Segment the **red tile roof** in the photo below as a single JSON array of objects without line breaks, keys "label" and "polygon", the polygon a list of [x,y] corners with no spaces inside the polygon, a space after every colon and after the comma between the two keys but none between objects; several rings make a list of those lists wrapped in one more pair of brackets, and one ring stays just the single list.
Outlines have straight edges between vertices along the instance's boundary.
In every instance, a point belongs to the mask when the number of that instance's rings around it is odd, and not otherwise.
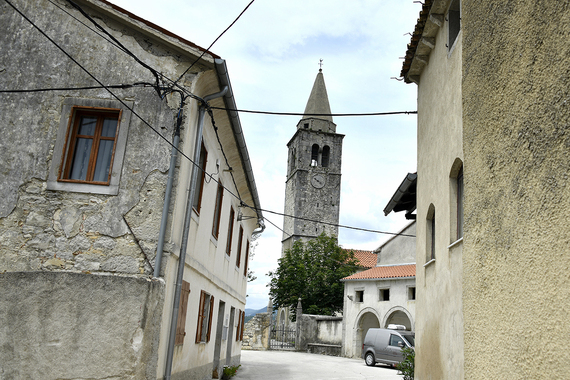
[{"label": "red tile roof", "polygon": [[407,264],[405,265],[381,266],[372,268],[352,275],[344,278],[341,280],[355,280],[378,279],[401,278],[411,277],[415,277],[416,271],[416,264]]},{"label": "red tile roof", "polygon": [[360,266],[364,268],[371,268],[376,266],[377,262],[377,254],[372,251],[362,250],[348,249],[344,249],[347,251],[353,251],[355,257],[358,261]]}]

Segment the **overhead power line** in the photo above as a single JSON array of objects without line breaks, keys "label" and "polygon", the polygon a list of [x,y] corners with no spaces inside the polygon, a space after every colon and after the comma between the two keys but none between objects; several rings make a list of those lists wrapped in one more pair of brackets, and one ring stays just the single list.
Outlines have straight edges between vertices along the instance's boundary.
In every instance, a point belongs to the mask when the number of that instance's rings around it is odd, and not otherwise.
[{"label": "overhead power line", "polygon": [[255,0],[251,0],[251,1],[236,18],[222,33],[218,36],[202,54],[188,67],[172,85],[173,86],[177,84],[180,80],[194,65],[197,62],[203,57],[205,53],[209,51],[216,42],[231,28],[246,11],[252,4]]},{"label": "overhead power line", "polygon": [[[174,148],[174,145],[158,132],[159,131],[137,113],[112,91],[111,88],[115,88],[122,89],[131,87],[135,85],[146,85],[155,86],[143,82],[139,82],[132,85],[128,84],[116,85],[108,86],[104,84],[60,46],[40,28],[16,7],[8,0],[4,0],[9,5],[54,45],[73,62],[78,66],[95,81],[100,85],[98,86],[74,87],[67,90],[88,89],[105,89],[127,109],[153,131],[170,146]],[[222,185],[225,191],[240,201],[240,205],[248,208],[256,212],[260,211],[283,216],[317,223],[368,232],[400,236],[416,237],[414,235],[402,234],[361,228],[331,223],[299,217],[264,209],[252,207],[244,202],[241,198],[226,187]],[[221,182],[214,178],[212,174],[208,173],[178,148],[176,148],[178,152],[192,164],[204,172],[210,179],[219,184]],[[2,90],[1,92],[29,92],[52,91],[64,90],[64,88],[53,88],[49,89],[15,90]],[[208,105],[204,100],[192,94],[196,98],[200,100],[203,104]],[[270,221],[269,222],[273,225],[284,232],[283,230]],[[213,115],[211,115],[213,122]],[[234,186],[236,185],[234,179]]]},{"label": "overhead power line", "polygon": [[211,106],[212,109],[231,111],[244,113],[263,114],[271,115],[290,116],[331,116],[335,117],[356,116],[383,116],[387,115],[410,114],[417,114],[417,111],[404,111],[386,112],[364,113],[346,113],[324,114],[311,114],[305,113],[283,112],[262,111],[252,110],[234,109],[230,109],[222,107],[217,107]]},{"label": "overhead power line", "polygon": [[375,230],[363,228],[344,225],[333,223],[326,222],[318,220],[290,215],[269,210],[265,209],[253,209],[257,211],[257,210],[285,217],[317,223],[342,228],[350,229],[367,232],[382,234],[397,236],[416,237],[415,235],[406,234],[389,232],[385,231]]}]

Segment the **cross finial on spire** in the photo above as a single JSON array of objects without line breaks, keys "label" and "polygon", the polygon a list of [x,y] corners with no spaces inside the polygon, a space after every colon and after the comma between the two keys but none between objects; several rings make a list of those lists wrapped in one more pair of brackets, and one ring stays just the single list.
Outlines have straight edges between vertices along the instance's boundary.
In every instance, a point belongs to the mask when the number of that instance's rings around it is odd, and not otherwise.
[{"label": "cross finial on spire", "polygon": [[322,72],[323,60],[324,59],[320,59],[319,62],[319,68],[320,66],[319,71],[320,72]]}]

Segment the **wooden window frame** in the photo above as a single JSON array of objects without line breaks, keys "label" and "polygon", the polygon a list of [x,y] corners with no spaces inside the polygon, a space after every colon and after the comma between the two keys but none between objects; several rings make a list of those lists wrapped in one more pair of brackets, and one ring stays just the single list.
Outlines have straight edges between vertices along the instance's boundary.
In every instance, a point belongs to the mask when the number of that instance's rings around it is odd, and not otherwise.
[{"label": "wooden window frame", "polygon": [[201,207],[203,191],[205,181],[206,173],[206,166],[208,153],[203,141],[201,145],[200,157],[197,170],[199,170],[198,175],[198,179],[196,183],[196,186],[192,208],[199,216]]},{"label": "wooden window frame", "polygon": [[214,214],[212,230],[212,235],[217,241],[219,234],[221,214],[223,201],[223,196],[224,188],[221,182],[218,182],[218,184],[215,202]]},{"label": "wooden window frame", "polygon": [[178,314],[176,331],[175,340],[175,345],[182,345],[184,341],[186,335],[185,328],[186,320],[188,305],[188,300],[190,292],[190,284],[184,280],[182,284],[180,296],[180,304]]},{"label": "wooden window frame", "polygon": [[241,322],[241,326],[240,331],[241,329],[240,336],[240,341],[243,341],[244,330],[245,322],[245,311],[243,311],[243,316]]},{"label": "wooden window frame", "polygon": [[[213,315],[214,300],[214,296],[202,290],[200,297],[200,301],[198,311],[198,316],[196,338],[196,343],[206,343],[210,341],[212,319]],[[207,327],[207,331],[204,337],[204,327]],[[210,308],[206,309],[207,305]],[[206,322],[205,322],[203,321],[207,318]],[[203,326],[206,324],[207,322],[207,326]],[[206,299],[209,297],[209,300]]]},{"label": "wooden window frame", "polygon": [[244,271],[243,273],[244,277],[247,277],[248,266],[249,250],[250,244],[248,239],[246,239],[246,244],[245,253],[244,258],[245,256],[244,265]]},{"label": "wooden window frame", "polygon": [[[97,107],[91,107],[73,106],[71,110],[63,151],[63,162],[59,169],[57,182],[63,182],[109,186],[111,179],[115,155],[120,128],[122,113],[121,109]],[[73,179],[69,178],[74,156],[77,138],[92,139],[88,168],[85,180]],[[109,165],[107,181],[95,181],[93,180],[99,149],[99,142],[102,141],[113,141],[113,146]],[[82,135],[78,135],[79,123],[82,116],[89,116],[98,118],[93,136]],[[106,118],[112,118],[117,120],[117,126],[113,138],[101,136],[103,121]]]},{"label": "wooden window frame", "polygon": [[226,255],[231,256],[231,250],[233,235],[235,212],[232,205],[231,207],[230,205],[230,212],[228,226],[228,235],[226,247]]},{"label": "wooden window frame", "polygon": [[236,267],[239,268],[240,268],[241,264],[241,255],[243,239],[243,228],[241,224],[240,223],[238,242],[237,254],[236,261]]},{"label": "wooden window frame", "polygon": [[238,309],[238,322],[236,330],[236,341],[238,341],[240,340],[241,332],[240,333],[241,328],[242,320],[244,316],[242,311]]}]

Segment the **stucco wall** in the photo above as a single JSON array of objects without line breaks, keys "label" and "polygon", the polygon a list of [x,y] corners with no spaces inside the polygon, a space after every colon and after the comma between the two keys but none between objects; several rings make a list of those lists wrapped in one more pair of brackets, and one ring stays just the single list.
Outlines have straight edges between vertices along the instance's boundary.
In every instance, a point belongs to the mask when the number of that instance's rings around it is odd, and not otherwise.
[{"label": "stucco wall", "polygon": [[164,282],[160,280],[151,280],[132,277],[96,275],[60,272],[7,272],[0,275],[0,377],[8,379],[81,379],[92,378],[155,379],[159,329],[163,303]]},{"label": "stucco wall", "polygon": [[[416,307],[416,301],[408,299],[408,288],[415,286],[415,279],[392,279],[388,280],[369,280],[345,281],[344,307],[343,312],[344,319],[343,324],[344,329],[342,355],[348,357],[360,358],[363,340],[368,328],[375,327],[385,328],[388,317],[398,311],[405,313],[410,321],[411,329],[414,330]],[[379,289],[390,289],[390,299],[386,301],[379,301]],[[364,291],[363,302],[356,302],[356,290]]]},{"label": "stucco wall", "polygon": [[413,236],[416,236],[416,223],[414,221],[400,231],[401,234],[410,235],[413,237],[405,236],[395,236],[389,240],[376,250],[374,251],[378,254],[377,265],[387,265],[398,264],[415,263],[416,259],[416,240]]},{"label": "stucco wall", "polygon": [[569,336],[568,309],[570,294],[570,257],[568,250],[570,239],[570,186],[568,172],[570,165],[570,44],[570,9],[567,1],[518,1],[500,2],[485,0],[463,3],[464,41],[464,74],[463,85],[465,172],[465,232],[463,277],[465,326],[465,379],[515,379],[564,378],[570,373],[570,354],[565,337]]},{"label": "stucco wall", "polygon": [[[429,62],[423,70],[418,87],[418,134],[417,233],[416,279],[417,289],[416,314],[416,378],[423,380],[463,379],[463,371],[462,266],[462,241],[450,247],[457,238],[452,223],[456,217],[451,207],[456,201],[452,192],[451,172],[457,159],[463,160],[462,133],[462,95],[461,91],[463,30],[459,34],[453,50],[448,51],[447,22],[445,18],[435,37],[435,45],[429,57]],[[430,205],[435,211],[435,260],[430,262],[430,233],[428,229]],[[438,12],[447,11],[446,1],[439,1],[437,5]]]}]

